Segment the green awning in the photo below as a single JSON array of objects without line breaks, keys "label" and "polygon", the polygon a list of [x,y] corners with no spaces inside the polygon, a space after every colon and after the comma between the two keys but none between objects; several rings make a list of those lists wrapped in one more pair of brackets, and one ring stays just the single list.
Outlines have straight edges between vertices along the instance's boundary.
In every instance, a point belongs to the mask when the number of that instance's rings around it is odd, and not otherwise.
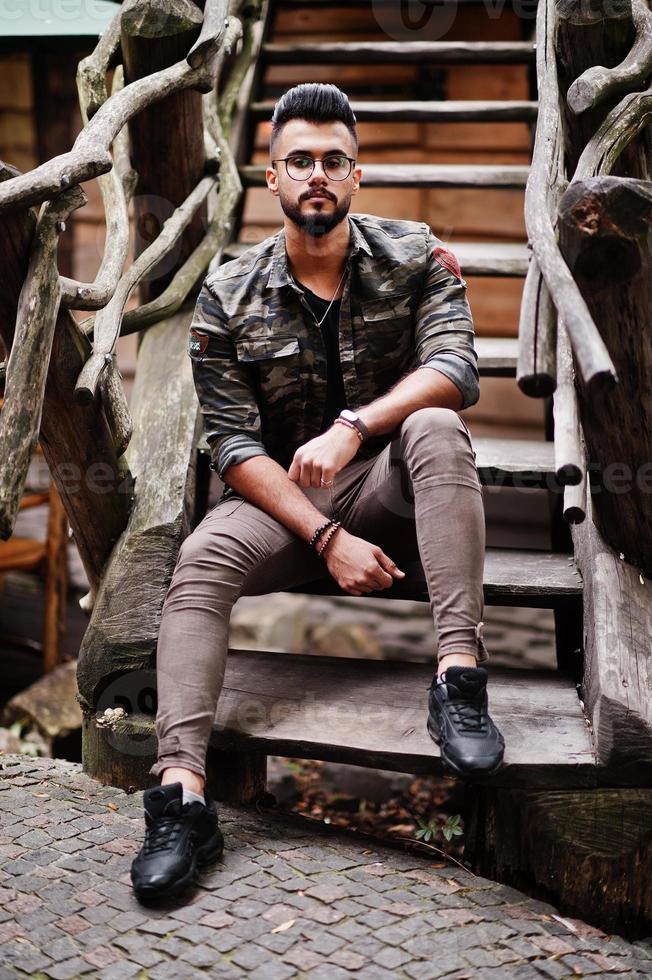
[{"label": "green awning", "polygon": [[106,0],[4,0],[2,15],[0,19],[0,39],[19,38],[71,38],[80,37],[97,38],[107,27],[119,8],[119,4]]}]

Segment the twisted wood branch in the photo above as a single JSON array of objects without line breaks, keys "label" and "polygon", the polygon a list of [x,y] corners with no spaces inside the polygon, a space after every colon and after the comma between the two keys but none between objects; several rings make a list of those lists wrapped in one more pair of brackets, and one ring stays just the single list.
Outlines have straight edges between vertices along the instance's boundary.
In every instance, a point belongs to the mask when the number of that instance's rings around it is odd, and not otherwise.
[{"label": "twisted wood branch", "polygon": [[60,284],[56,263],[58,237],[65,227],[65,221],[69,214],[87,201],[81,188],[75,187],[42,207],[35,230],[27,274],[19,297],[15,335],[8,361],[4,402],[0,419],[0,537],[5,539],[12,535],[30,462],[38,441],[46,382],[60,299]]},{"label": "twisted wood branch", "polygon": [[636,38],[628,54],[619,65],[609,69],[600,65],[592,66],[580,75],[569,88],[567,95],[567,102],[573,113],[579,114],[599,104],[611,95],[624,90],[630,90],[647,78],[652,70],[652,15],[645,0],[631,0],[631,14],[636,32]]},{"label": "twisted wood branch", "polygon": [[555,231],[551,197],[561,169],[560,156],[563,150],[560,128],[559,90],[555,59],[555,22],[554,0],[542,0],[537,11],[537,71],[540,95],[539,116],[531,170],[526,187],[525,215],[528,234],[538,264],[559,315],[563,320],[582,375],[590,390],[602,393],[618,382],[615,367],[580,291],[560,252]]}]

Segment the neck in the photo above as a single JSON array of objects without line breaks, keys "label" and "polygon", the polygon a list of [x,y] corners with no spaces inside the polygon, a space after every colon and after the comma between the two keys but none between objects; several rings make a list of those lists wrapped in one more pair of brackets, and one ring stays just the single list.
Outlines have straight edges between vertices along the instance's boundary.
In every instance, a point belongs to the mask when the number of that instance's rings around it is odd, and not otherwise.
[{"label": "neck", "polygon": [[304,278],[314,278],[316,273],[321,281],[336,280],[343,274],[350,237],[350,231],[348,218],[340,223],[324,236],[315,237],[307,234],[286,218],[284,225],[287,257],[290,270],[294,276],[300,280]]}]

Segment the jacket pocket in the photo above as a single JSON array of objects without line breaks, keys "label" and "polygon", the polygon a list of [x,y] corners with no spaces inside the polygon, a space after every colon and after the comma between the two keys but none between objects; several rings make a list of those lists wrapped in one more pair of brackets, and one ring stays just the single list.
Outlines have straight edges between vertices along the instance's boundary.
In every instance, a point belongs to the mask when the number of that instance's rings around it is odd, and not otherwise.
[{"label": "jacket pocket", "polygon": [[304,384],[301,367],[301,348],[298,337],[286,335],[244,339],[235,342],[237,360],[247,366],[254,376],[261,396],[259,404],[265,430],[269,426],[282,426],[284,418],[293,418],[301,413],[304,395]]},{"label": "jacket pocket", "polygon": [[238,360],[243,362],[260,361],[271,359],[291,357],[300,353],[300,346],[297,336],[278,336],[274,337],[250,339],[236,341],[235,343]]},{"label": "jacket pocket", "polygon": [[410,302],[411,294],[393,294],[386,297],[361,301],[361,309],[363,320],[370,322],[392,320],[409,320],[411,316]]}]

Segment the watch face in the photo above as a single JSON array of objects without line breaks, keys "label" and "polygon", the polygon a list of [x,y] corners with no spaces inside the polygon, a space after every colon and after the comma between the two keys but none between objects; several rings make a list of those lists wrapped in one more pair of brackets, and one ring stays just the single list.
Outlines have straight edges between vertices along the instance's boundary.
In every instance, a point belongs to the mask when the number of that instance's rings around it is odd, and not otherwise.
[{"label": "watch face", "polygon": [[352,421],[357,420],[357,414],[352,411],[348,409],[344,409],[340,413],[342,417],[348,420]]}]

